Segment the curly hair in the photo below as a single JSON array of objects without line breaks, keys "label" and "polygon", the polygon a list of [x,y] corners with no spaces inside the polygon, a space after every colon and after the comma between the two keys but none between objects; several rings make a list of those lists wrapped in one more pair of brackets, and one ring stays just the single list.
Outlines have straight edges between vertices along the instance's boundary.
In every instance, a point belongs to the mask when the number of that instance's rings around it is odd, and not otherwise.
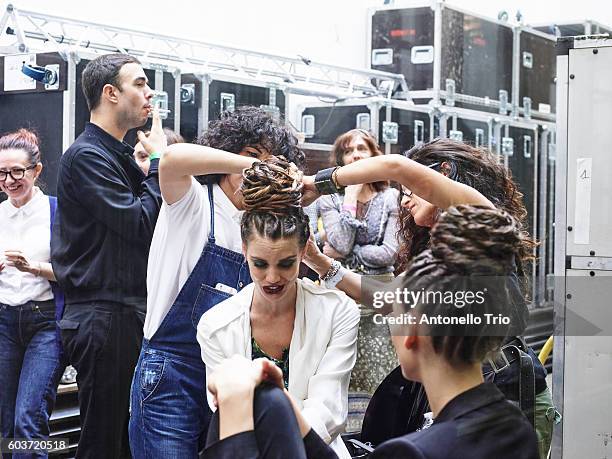
[{"label": "curly hair", "polygon": [[[484,301],[470,302],[459,308],[455,302],[438,301],[422,301],[415,305],[416,311],[429,316],[464,317],[502,314],[520,321],[515,308],[512,289],[508,288],[507,280],[514,270],[514,261],[521,248],[525,236],[520,225],[508,212],[483,206],[460,205],[448,209],[442,213],[431,230],[429,247],[414,258],[408,266],[403,282],[405,288],[427,292],[470,292],[485,291]],[[503,332],[492,333],[489,325],[468,326],[458,329],[456,325],[430,324],[427,334],[432,338],[433,347],[436,353],[442,353],[448,361],[455,365],[470,364],[482,361],[489,353],[498,350],[509,330],[502,328]]]},{"label": "curly hair", "polygon": [[[233,111],[225,111],[220,115],[220,119],[209,122],[208,128],[196,142],[198,144],[237,154],[249,146],[261,146],[274,156],[282,155],[300,168],[303,164],[306,156],[298,146],[296,138],[289,128],[277,121],[268,113],[260,108],[252,106],[242,106]],[[197,178],[203,183],[219,183],[223,174],[211,174]]]},{"label": "curly hair", "polygon": [[[527,212],[523,200],[523,196],[514,182],[510,172],[498,161],[497,157],[486,149],[474,147],[465,143],[446,139],[437,139],[428,143],[415,147],[403,154],[409,158],[425,166],[447,163],[450,169],[452,178],[477,190],[497,208],[505,210],[515,219],[523,236],[517,259],[517,268],[520,274],[524,274],[524,263],[533,258],[533,249],[536,243],[527,236],[526,225]],[[402,242],[398,257],[398,270],[403,270],[410,260],[428,247],[430,234],[429,228],[418,226],[409,210],[400,206],[399,220],[400,224],[399,237]]]},{"label": "curly hair", "polygon": [[254,233],[272,240],[297,237],[300,249],[305,246],[310,235],[309,219],[304,213],[301,205],[302,191],[302,186],[301,182],[302,174],[293,163],[288,162],[283,156],[272,156],[263,161],[254,163],[251,167],[243,172],[243,180],[241,188],[245,210],[241,222],[241,236],[244,243],[248,243]]}]

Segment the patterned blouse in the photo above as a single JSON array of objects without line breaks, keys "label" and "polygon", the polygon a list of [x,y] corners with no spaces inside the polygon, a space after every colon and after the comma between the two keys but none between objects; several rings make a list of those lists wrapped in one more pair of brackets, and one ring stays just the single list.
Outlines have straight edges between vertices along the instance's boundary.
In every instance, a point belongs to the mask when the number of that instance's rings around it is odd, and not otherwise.
[{"label": "patterned blouse", "polygon": [[286,389],[288,389],[289,377],[289,348],[286,348],[283,350],[282,359],[276,359],[266,354],[260,347],[253,336],[251,340],[252,348],[252,360],[259,358],[266,358],[271,361],[282,370],[284,385]]},{"label": "patterned blouse", "polygon": [[343,264],[348,268],[360,273],[372,275],[390,273],[394,271],[394,265],[399,247],[398,236],[398,191],[390,187],[381,192],[377,192],[374,196],[364,207],[359,218],[354,217],[347,211],[342,209],[343,195],[335,194],[321,197],[318,201],[327,240],[335,250],[344,256]]}]

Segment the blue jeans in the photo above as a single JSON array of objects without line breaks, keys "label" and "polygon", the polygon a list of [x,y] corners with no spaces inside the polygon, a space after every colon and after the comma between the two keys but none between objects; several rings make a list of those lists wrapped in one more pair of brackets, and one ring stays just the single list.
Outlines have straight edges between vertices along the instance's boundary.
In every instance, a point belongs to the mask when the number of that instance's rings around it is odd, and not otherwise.
[{"label": "blue jeans", "polygon": [[[49,418],[55,402],[57,387],[65,366],[60,361],[59,346],[56,339],[55,318],[55,306],[53,300],[42,302],[31,302],[18,306],[0,305],[0,436],[6,438],[31,439],[47,439],[49,434]],[[47,452],[40,451],[35,453],[21,454],[14,454],[12,458],[47,457]],[[3,458],[11,458],[9,454]]]},{"label": "blue jeans", "polygon": [[188,361],[158,350],[148,349],[146,339],[135,371],[131,390],[129,430],[132,455],[135,459],[153,458],[174,459],[197,458],[199,452],[204,446],[209,414],[204,384],[205,378],[205,370],[203,365],[195,365]]}]

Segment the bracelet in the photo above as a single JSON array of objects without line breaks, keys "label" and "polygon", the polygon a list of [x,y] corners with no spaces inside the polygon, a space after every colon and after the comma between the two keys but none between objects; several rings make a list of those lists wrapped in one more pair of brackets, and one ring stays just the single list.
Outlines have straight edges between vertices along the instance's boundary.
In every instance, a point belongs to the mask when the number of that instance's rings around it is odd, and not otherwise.
[{"label": "bracelet", "polygon": [[336,260],[333,260],[330,267],[326,273],[322,276],[320,278],[321,281],[326,281],[332,278],[338,271],[341,267],[341,263]]},{"label": "bracelet", "polygon": [[337,175],[338,171],[340,168],[341,167],[337,167],[333,170],[331,178],[337,190],[341,190],[345,187],[340,186],[338,182]]},{"label": "bracelet", "polygon": [[151,161],[155,159],[158,159],[162,156],[159,153],[155,152],[149,155],[149,160]]},{"label": "bracelet", "polygon": [[347,271],[347,269],[341,266],[340,268],[335,275],[334,275],[329,279],[325,281],[325,287],[328,288],[335,288],[338,283],[342,280],[345,275]]}]

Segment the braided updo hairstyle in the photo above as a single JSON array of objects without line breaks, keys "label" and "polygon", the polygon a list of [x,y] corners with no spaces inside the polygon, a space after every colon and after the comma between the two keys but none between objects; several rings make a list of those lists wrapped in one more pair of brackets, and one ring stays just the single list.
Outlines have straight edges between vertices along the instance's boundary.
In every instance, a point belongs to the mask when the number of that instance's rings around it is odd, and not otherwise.
[{"label": "braided updo hairstyle", "polygon": [[[460,317],[478,316],[482,318],[486,314],[512,316],[512,292],[508,287],[506,281],[515,268],[515,260],[519,255],[524,236],[521,226],[507,211],[480,206],[459,205],[445,210],[431,230],[429,247],[414,258],[408,266],[403,284],[406,289],[441,292],[473,292],[485,289],[486,294],[484,302],[475,301],[458,308],[455,303],[437,301],[421,302],[415,306],[418,312],[429,316]],[[484,336],[492,331],[484,322],[475,328],[476,333],[463,326],[431,324],[427,333],[431,338],[435,352],[442,354],[453,365],[470,364],[482,361],[489,353],[498,350],[505,337],[496,332],[496,336]]]},{"label": "braided updo hairstyle", "polygon": [[294,164],[289,162],[282,156],[271,156],[264,161],[254,163],[251,168],[244,170],[241,189],[245,211],[241,221],[241,233],[242,239],[245,245],[254,233],[272,240],[296,237],[300,248],[304,248],[310,235],[309,218],[304,214],[301,204],[302,192],[301,173]]}]

